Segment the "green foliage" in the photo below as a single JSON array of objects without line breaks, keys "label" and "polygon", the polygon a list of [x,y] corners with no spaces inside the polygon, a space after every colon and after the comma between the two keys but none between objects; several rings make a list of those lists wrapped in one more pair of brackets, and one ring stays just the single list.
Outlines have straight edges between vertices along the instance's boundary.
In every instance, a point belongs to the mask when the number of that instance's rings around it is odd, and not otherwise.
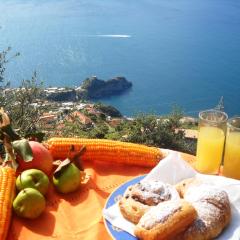
[{"label": "green foliage", "polygon": [[[63,123],[64,127],[60,129],[60,135],[64,137],[77,137],[81,136],[82,137],[88,137],[88,128],[77,119],[75,121],[71,122],[69,122],[65,120]],[[54,136],[59,135],[55,132],[54,131],[52,135]]]},{"label": "green foliage", "polygon": [[108,133],[109,129],[109,128],[106,124],[102,123],[104,124],[99,124],[97,125],[90,131],[89,136],[92,138],[99,138],[101,139],[106,138],[106,134]]},{"label": "green foliage", "polygon": [[70,137],[76,137],[95,138],[106,138],[106,134],[108,133],[109,129],[109,128],[107,124],[103,122],[99,122],[94,125],[86,125],[82,123],[81,122],[77,117],[73,118],[72,117],[72,121],[67,121],[66,119],[63,123],[64,127],[61,130],[61,136]]},{"label": "green foliage", "polygon": [[[38,84],[37,81],[37,75],[35,71],[31,79],[32,80],[23,80],[20,87],[16,91],[16,89],[8,93],[5,97],[5,108],[11,118],[13,127],[18,130],[19,134],[23,136],[29,135],[36,132],[40,131],[38,125],[39,119],[45,109],[43,108],[42,103],[39,99],[41,98],[42,88],[42,83]],[[37,106],[35,105],[37,102]]]},{"label": "green foliage", "polygon": [[112,106],[103,104],[101,103],[97,103],[96,105],[95,103],[95,108],[100,111],[106,115],[113,117],[122,117],[121,113],[116,108]]},{"label": "green foliage", "polygon": [[6,66],[12,58],[14,58],[20,55],[20,53],[16,53],[10,56],[8,56],[10,51],[11,51],[11,47],[6,48],[8,49],[2,51],[1,53],[0,51],[0,83],[5,83],[6,85],[4,87],[9,85],[11,83],[8,81],[6,81],[5,76]]},{"label": "green foliage", "polygon": [[34,107],[32,104],[36,102],[36,99],[40,97],[40,87],[37,83],[37,75],[35,71],[31,79],[32,80],[23,80],[21,85],[19,89],[15,90],[9,90],[6,94],[6,87],[10,87],[10,82],[6,80],[5,75],[7,64],[14,58],[20,55],[20,53],[16,53],[9,56],[11,49],[9,46],[7,49],[0,52],[0,82],[2,85],[1,90],[0,103],[0,107],[3,107],[7,111],[11,118],[13,127],[17,129],[20,135],[24,136],[29,134],[34,131],[35,133],[37,129],[37,123],[41,114],[41,108],[38,104],[38,108]]},{"label": "green foliage", "polygon": [[10,47],[9,47],[1,52],[0,53],[0,107],[4,107],[6,104],[5,92],[5,88],[10,86],[10,81],[8,81],[5,77],[5,73],[7,65],[12,59],[20,55],[19,53],[16,53],[10,56],[9,56],[11,49]]},{"label": "green foliage", "polygon": [[75,136],[89,138],[103,138],[108,139],[125,141],[153,146],[181,151],[194,154],[196,149],[196,142],[191,141],[186,139],[184,131],[180,130],[181,126],[180,120],[183,115],[181,111],[174,109],[170,115],[160,117],[155,115],[145,114],[140,114],[133,120],[123,120],[120,124],[115,127],[109,126],[108,123],[99,117],[95,118],[95,121],[93,125],[87,126],[81,123],[77,118],[70,122],[64,122],[64,126],[61,130],[61,135],[66,137]]},{"label": "green foliage", "polygon": [[193,147],[186,141],[184,132],[178,129],[181,125],[179,120],[181,119],[182,113],[174,110],[169,116],[163,117],[158,117],[154,115],[149,115],[141,114],[136,117],[133,121],[125,122],[123,124],[120,128],[122,132],[125,137],[123,140],[131,142],[139,143],[152,146],[177,150],[192,153]]},{"label": "green foliage", "polygon": [[183,123],[182,126],[183,129],[190,129],[197,130],[198,128],[198,122],[186,122],[188,123]]},{"label": "green foliage", "polygon": [[102,80],[100,80],[95,77],[90,77],[92,78],[88,78],[84,80],[81,86],[82,89],[85,89],[89,91],[97,91],[97,90],[105,85],[105,82]]},{"label": "green foliage", "polygon": [[86,116],[88,116],[93,122],[97,122],[98,118],[95,114],[89,113],[87,113]]}]

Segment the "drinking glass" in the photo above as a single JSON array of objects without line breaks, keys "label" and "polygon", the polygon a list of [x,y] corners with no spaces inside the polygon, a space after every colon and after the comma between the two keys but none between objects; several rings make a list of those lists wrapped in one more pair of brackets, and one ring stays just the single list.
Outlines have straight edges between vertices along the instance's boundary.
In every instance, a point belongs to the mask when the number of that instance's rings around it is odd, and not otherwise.
[{"label": "drinking glass", "polygon": [[240,179],[240,117],[236,117],[229,119],[229,120],[227,124],[227,129],[225,147],[224,157],[223,170],[223,175],[229,177],[237,179]]},{"label": "drinking glass", "polygon": [[198,137],[197,146],[196,168],[199,172],[209,174],[218,174],[219,170],[222,160],[224,145],[227,123],[228,117],[226,113],[218,110],[210,109],[211,110],[206,110],[199,113]]}]

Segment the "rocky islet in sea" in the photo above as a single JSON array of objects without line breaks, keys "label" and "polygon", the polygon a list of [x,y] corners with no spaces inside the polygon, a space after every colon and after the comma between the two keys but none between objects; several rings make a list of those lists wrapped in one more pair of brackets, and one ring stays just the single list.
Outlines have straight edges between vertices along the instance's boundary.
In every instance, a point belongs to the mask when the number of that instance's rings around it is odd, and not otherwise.
[{"label": "rocky islet in sea", "polygon": [[132,83],[125,78],[120,76],[112,78],[106,81],[104,80],[99,79],[95,76],[87,78],[86,78],[80,86],[75,88],[46,88],[44,92],[45,92],[45,95],[46,99],[56,101],[69,101],[86,100],[99,99],[121,94],[123,93],[132,87]]}]

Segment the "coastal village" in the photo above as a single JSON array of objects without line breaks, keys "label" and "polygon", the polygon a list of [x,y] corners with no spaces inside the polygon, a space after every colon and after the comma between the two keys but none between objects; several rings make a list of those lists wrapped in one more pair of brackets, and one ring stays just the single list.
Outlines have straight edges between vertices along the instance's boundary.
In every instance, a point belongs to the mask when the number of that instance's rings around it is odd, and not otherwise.
[{"label": "coastal village", "polygon": [[[49,109],[49,111],[43,113],[43,115],[40,119],[40,124],[48,131],[54,126],[60,130],[64,127],[63,122],[67,122],[72,123],[76,121],[83,125],[87,127],[94,127],[95,123],[94,119],[96,119],[101,116],[109,126],[115,126],[119,123],[128,118],[123,117],[120,112],[116,109],[112,107],[110,108],[114,110],[107,113],[97,108],[97,104],[92,103],[89,98],[99,99],[104,93],[104,96],[110,96],[124,91],[132,85],[123,77],[117,77],[113,79],[106,81],[100,80],[95,76],[94,76],[85,80],[82,85],[73,89],[59,87],[45,88],[44,91],[44,97],[45,101],[40,100],[40,104],[42,104],[42,107]],[[82,97],[83,93],[84,91],[84,97]]]},{"label": "coastal village", "polygon": [[[94,121],[87,115],[95,115],[97,118],[101,115],[105,115],[105,119],[107,124],[112,127],[115,127],[119,124],[124,121],[132,121],[133,117],[128,116],[124,116],[116,109],[111,106],[112,109],[114,109],[114,113],[110,111],[109,113],[104,112],[97,108],[96,109],[96,104],[88,101],[80,101],[74,97],[73,91],[72,89],[53,87],[55,88],[46,88],[45,90],[46,96],[50,99],[62,99],[63,95],[66,101],[45,101],[44,104],[46,105],[50,105],[52,110],[45,112],[41,119],[41,123],[50,128],[53,124],[58,126],[58,128],[63,127],[61,123],[65,120],[70,121],[70,122],[77,118],[83,125],[90,126],[90,125],[94,126]],[[186,139],[195,141],[197,138],[197,130],[195,129],[186,128],[180,130],[184,130]],[[179,121],[184,125],[196,126],[198,121],[196,118],[189,116],[185,116]],[[90,78],[96,80],[96,76]],[[75,89],[77,91],[81,89],[81,87]],[[122,81],[122,78],[118,78],[118,80]],[[121,92],[127,89],[121,89]],[[61,98],[58,97],[61,96]]]},{"label": "coastal village", "polygon": [[[129,89],[132,85],[123,77],[117,77],[110,81],[110,88],[107,81],[100,80],[95,76],[85,79],[82,85],[74,88],[58,87],[50,87],[44,88],[40,95],[41,96],[33,101],[30,105],[37,109],[43,109],[41,116],[39,118],[37,125],[48,134],[54,131],[54,134],[60,133],[66,123],[72,123],[76,122],[87,128],[94,128],[98,118],[111,128],[115,128],[121,123],[125,121],[131,121],[135,118],[131,116],[123,116],[117,109],[112,106],[108,106],[98,103],[98,101],[102,95],[109,96],[120,94]],[[193,126],[197,124],[197,119],[189,116],[185,116],[180,120],[183,126],[189,125]],[[197,137],[197,130],[188,128],[184,130],[186,138],[195,141]],[[20,88],[5,88],[3,93],[6,95],[20,91]],[[83,91],[85,96],[92,96],[85,98],[81,97]],[[100,84],[102,88],[99,87]],[[100,89],[101,95],[99,92]]]},{"label": "coastal village", "polygon": [[[81,91],[81,86],[76,88],[52,87],[44,88],[40,98],[36,99],[31,105],[37,109],[44,109],[39,119],[38,125],[46,132],[51,132],[52,130],[61,132],[61,130],[65,125],[66,122],[71,123],[77,122],[81,124],[86,127],[95,127],[96,119],[100,118],[110,127],[114,128],[124,121],[132,121],[134,118],[131,116],[124,116],[115,108],[111,106],[105,106],[101,104],[102,108],[99,108],[99,103],[95,100],[94,102],[90,100],[80,99],[78,97],[78,91]],[[197,119],[193,117],[188,116],[184,116],[180,121],[183,126],[197,126]],[[197,130],[188,127],[185,129],[179,129],[184,130],[186,139],[195,141],[197,138]],[[16,92],[19,90],[18,88],[4,89],[5,94],[9,94],[11,92]],[[96,80],[95,75],[92,79]]]}]

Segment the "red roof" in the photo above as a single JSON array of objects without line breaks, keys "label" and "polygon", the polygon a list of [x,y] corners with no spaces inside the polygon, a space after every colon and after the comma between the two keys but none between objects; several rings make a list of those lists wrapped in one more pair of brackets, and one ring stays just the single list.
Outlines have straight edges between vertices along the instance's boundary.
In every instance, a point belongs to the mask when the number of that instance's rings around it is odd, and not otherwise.
[{"label": "red roof", "polygon": [[88,117],[82,113],[78,111],[76,111],[70,114],[66,117],[66,120],[70,122],[73,122],[75,118],[78,118],[79,119],[81,123],[86,124],[91,124],[92,122],[92,120]]}]

